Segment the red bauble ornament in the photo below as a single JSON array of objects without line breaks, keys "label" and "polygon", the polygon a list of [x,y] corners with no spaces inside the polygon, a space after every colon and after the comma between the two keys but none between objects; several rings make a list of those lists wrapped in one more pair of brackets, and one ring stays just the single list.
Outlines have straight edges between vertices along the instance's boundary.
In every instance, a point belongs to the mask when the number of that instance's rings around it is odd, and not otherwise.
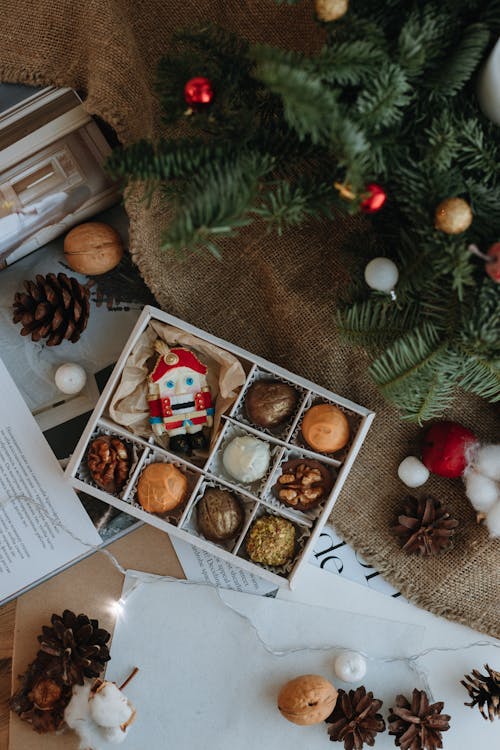
[{"label": "red bauble ornament", "polygon": [[485,268],[487,273],[496,283],[500,283],[500,242],[497,242],[490,247],[487,252],[487,256],[493,260],[486,261]]},{"label": "red bauble ornament", "polygon": [[477,437],[468,429],[457,423],[449,421],[444,421],[432,425],[427,431],[424,437],[422,449],[422,461],[429,471],[440,476],[453,478],[461,476],[467,465],[466,453],[473,444],[478,442]]},{"label": "red bauble ornament", "polygon": [[376,213],[382,208],[385,203],[387,198],[387,194],[382,187],[374,183],[372,183],[367,185],[365,192],[366,196],[362,201],[360,205],[360,210],[365,213]]},{"label": "red bauble ornament", "polygon": [[209,105],[213,101],[214,93],[211,81],[207,77],[193,77],[185,84],[184,93],[185,101],[190,107],[197,108]]}]

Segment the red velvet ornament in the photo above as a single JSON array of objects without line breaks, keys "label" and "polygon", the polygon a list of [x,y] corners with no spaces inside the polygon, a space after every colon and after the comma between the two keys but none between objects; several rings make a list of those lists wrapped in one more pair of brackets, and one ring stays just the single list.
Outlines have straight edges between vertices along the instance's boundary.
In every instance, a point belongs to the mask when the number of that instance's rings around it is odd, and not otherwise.
[{"label": "red velvet ornament", "polygon": [[500,242],[497,242],[490,247],[487,252],[488,256],[493,259],[488,262],[486,262],[485,266],[487,274],[497,283],[500,283]]},{"label": "red velvet ornament", "polygon": [[468,429],[457,423],[449,421],[443,421],[432,425],[425,434],[422,449],[422,461],[429,471],[440,476],[454,478],[462,475],[467,465],[466,453],[470,446],[478,441],[477,437]]},{"label": "red velvet ornament", "polygon": [[387,194],[382,187],[374,183],[372,183],[367,185],[365,192],[367,197],[363,199],[360,205],[360,210],[365,213],[376,213],[382,208],[385,203],[387,198]]},{"label": "red velvet ornament", "polygon": [[212,102],[214,95],[212,84],[208,78],[199,76],[192,78],[185,84],[184,91],[185,102],[192,108],[207,106]]}]

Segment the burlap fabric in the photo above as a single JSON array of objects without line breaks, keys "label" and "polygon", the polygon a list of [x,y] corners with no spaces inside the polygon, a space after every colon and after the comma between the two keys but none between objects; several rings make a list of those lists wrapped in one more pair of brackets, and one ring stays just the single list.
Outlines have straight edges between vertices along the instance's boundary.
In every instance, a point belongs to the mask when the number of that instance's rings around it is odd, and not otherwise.
[{"label": "burlap fabric", "polygon": [[[431,479],[424,489],[447,502],[461,522],[454,549],[438,559],[422,560],[404,555],[389,530],[395,509],[406,490],[397,478],[397,465],[403,457],[416,451],[419,427],[403,425],[394,409],[384,402],[366,375],[367,355],[338,340],[334,322],[335,298],[347,279],[340,250],[348,234],[360,229],[360,219],[340,218],[331,223],[311,223],[276,239],[255,226],[227,245],[222,262],[198,256],[181,263],[158,251],[160,232],[165,222],[164,208],[156,202],[149,211],[132,197],[126,206],[131,220],[131,250],[144,278],[164,309],[376,410],[378,415],[332,515],[338,532],[412,601],[438,614],[467,624],[499,638],[500,632],[500,541],[488,541],[486,530],[478,527],[459,480]],[[177,27],[210,20],[247,35],[251,39],[302,49],[314,49],[321,41],[307,0],[295,7],[274,5],[273,0],[89,0],[3,0],[0,30],[0,77],[3,81],[72,86],[85,92],[87,109],[109,121],[124,142],[156,133],[157,111],[151,85],[157,58],[168,48],[170,32]],[[498,439],[498,425],[493,407],[465,395],[458,399],[450,416],[472,428],[483,440]]]}]

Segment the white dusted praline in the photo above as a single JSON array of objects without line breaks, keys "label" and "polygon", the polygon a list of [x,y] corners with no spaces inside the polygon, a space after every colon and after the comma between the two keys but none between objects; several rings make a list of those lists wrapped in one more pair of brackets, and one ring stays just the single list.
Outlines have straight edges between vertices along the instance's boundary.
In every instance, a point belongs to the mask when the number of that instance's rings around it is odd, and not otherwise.
[{"label": "white dusted praline", "polygon": [[267,471],[270,463],[270,449],[268,443],[249,435],[236,437],[228,444],[224,451],[222,460],[225,469],[233,478],[243,483],[251,483],[263,477]]},{"label": "white dusted praline", "polygon": [[354,651],[343,651],[335,658],[334,665],[334,670],[337,677],[344,682],[353,683],[360,681],[365,676],[367,669],[366,659],[359,653]]},{"label": "white dusted praline", "polygon": [[401,481],[407,486],[412,488],[421,486],[428,480],[430,472],[424,464],[417,458],[413,456],[407,456],[400,464],[398,468],[398,475]]}]

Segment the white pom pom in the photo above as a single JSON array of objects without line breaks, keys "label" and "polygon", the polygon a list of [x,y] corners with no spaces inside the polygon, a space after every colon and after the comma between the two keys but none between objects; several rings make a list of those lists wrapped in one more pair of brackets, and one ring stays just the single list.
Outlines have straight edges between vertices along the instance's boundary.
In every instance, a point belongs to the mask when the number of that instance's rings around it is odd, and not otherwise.
[{"label": "white pom pom", "polygon": [[102,727],[119,727],[127,722],[130,718],[132,714],[132,709],[126,697],[114,683],[107,682],[91,697],[90,704],[90,714],[95,723]]},{"label": "white pom pom", "polygon": [[337,677],[345,682],[351,683],[360,681],[365,676],[367,669],[367,664],[365,658],[357,652],[351,651],[343,651],[335,658],[334,665],[334,670]]},{"label": "white pom pom", "polygon": [[485,445],[478,450],[475,462],[475,470],[493,480],[500,481],[500,444],[494,445]]},{"label": "white pom pom", "polygon": [[476,511],[481,512],[488,512],[493,505],[500,499],[500,487],[491,479],[473,470],[468,470],[465,475],[465,482],[466,494]]},{"label": "white pom pom", "polygon": [[409,487],[418,487],[424,484],[429,479],[429,471],[419,459],[413,456],[407,456],[400,464],[398,468],[398,476],[405,485]]},{"label": "white pom pom", "polygon": [[486,519],[486,523],[491,537],[500,537],[500,501],[491,508],[487,515]]}]

